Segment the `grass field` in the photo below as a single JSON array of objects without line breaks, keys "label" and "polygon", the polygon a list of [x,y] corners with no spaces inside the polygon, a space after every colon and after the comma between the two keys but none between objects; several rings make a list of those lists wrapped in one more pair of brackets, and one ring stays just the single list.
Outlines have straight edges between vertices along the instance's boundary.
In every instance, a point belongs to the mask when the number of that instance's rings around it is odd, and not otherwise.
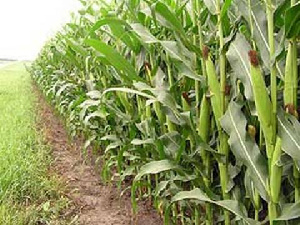
[{"label": "grass field", "polygon": [[46,224],[47,221],[55,221],[58,217],[59,212],[66,204],[65,200],[59,196],[58,190],[58,182],[54,179],[49,177],[48,168],[50,161],[48,148],[42,144],[42,138],[35,129],[37,116],[35,109],[37,100],[35,95],[32,90],[32,86],[30,76],[22,63],[10,63],[9,65],[0,67],[0,135],[1,139],[0,144],[0,224],[10,225],[29,224]]}]

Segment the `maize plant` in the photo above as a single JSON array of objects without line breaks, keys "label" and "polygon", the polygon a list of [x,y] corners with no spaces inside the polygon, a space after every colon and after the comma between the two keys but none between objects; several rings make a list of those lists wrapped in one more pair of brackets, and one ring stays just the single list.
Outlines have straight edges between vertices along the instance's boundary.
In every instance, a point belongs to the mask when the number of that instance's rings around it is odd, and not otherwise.
[{"label": "maize plant", "polygon": [[80,136],[86,140],[82,150],[86,155],[90,148],[97,162],[101,162],[101,175],[106,182],[116,181],[126,191],[131,190],[133,213],[138,210],[137,201],[149,199],[166,224],[272,224],[300,224],[300,128],[298,108],[300,13],[300,3],[296,0],[116,0],[109,3],[99,0],[81,0],[82,8],[43,48],[31,68],[31,75],[47,98],[64,118],[71,137]]}]

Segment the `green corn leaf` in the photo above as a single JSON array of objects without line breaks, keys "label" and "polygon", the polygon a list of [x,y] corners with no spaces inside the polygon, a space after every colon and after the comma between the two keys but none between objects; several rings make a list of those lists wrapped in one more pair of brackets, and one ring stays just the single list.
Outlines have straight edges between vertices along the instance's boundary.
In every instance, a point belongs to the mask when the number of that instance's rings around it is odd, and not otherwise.
[{"label": "green corn leaf", "polygon": [[167,160],[162,160],[158,161],[153,161],[146,164],[141,167],[139,171],[134,180],[134,181],[138,181],[139,180],[144,176],[150,174],[156,174],[167,171],[177,169],[179,169],[179,165],[174,162]]},{"label": "green corn leaf", "polygon": [[[195,46],[187,35],[185,29],[181,20],[179,19],[178,14],[183,14],[182,12],[184,9],[185,4],[187,4],[188,0],[186,2],[182,4],[181,9],[177,10],[176,13],[171,10],[170,10],[169,6],[168,6],[161,1],[159,1],[152,6],[152,11],[151,15],[148,11],[147,15],[151,16],[155,22],[159,22],[162,26],[167,28],[171,30],[171,31],[175,31],[177,36],[180,37],[176,40],[178,41],[182,41],[186,47],[194,52],[200,53],[198,46]],[[192,18],[188,15],[186,15],[186,20]]]},{"label": "green corn leaf", "polygon": [[128,82],[131,83],[134,81],[140,81],[142,80],[137,74],[133,66],[125,59],[113,48],[110,46],[99,40],[92,39],[88,39],[84,42],[88,45],[92,47],[97,51],[104,55],[105,57],[111,64],[113,66],[119,71],[122,76],[123,79]]},{"label": "green corn leaf", "polygon": [[251,0],[252,4],[251,8],[249,10],[247,0],[242,0],[238,1],[235,1],[235,3],[244,18],[247,20],[248,24],[250,24],[249,12],[253,23],[253,34],[261,54],[262,59],[267,67],[270,63],[270,52],[269,54],[270,48],[268,43],[267,26],[267,17],[265,13],[263,4],[257,0]]},{"label": "green corn leaf", "polygon": [[171,58],[176,60],[181,61],[187,64],[189,64],[182,54],[182,53],[179,48],[178,43],[175,41],[160,41],[161,44],[164,48],[169,54]]},{"label": "green corn leaf", "polygon": [[284,21],[285,29],[285,36],[288,38],[299,37],[300,35],[300,3],[298,3],[286,11],[285,18],[285,23]]},{"label": "green corn leaf", "polygon": [[135,10],[139,7],[140,3],[140,0],[128,0],[127,5],[128,5],[130,9],[134,11]]},{"label": "green corn leaf", "polygon": [[284,0],[282,1],[276,1],[276,8],[274,14],[274,22],[277,27],[284,27],[284,20],[285,14],[287,9],[289,9],[291,5],[291,1],[290,0],[286,1]]},{"label": "green corn leaf", "polygon": [[195,60],[191,60],[191,58],[196,57],[178,41],[163,41],[159,40],[151,34],[149,30],[141,24],[135,23],[136,24],[131,24],[131,26],[133,30],[141,39],[144,43],[151,44],[159,43],[168,53],[171,58],[177,61],[181,62],[181,64],[177,64],[179,70],[184,72],[181,73],[193,79],[194,79],[198,80],[202,82],[205,80],[199,76],[194,72],[196,66],[191,63]]},{"label": "green corn leaf", "polygon": [[115,135],[106,135],[100,138],[102,139],[99,140],[105,141],[109,140],[110,141],[116,141],[120,139]]},{"label": "green corn leaf", "polygon": [[132,145],[140,145],[151,144],[155,144],[153,139],[149,138],[150,139],[143,140],[137,139],[133,139],[131,142]]},{"label": "green corn leaf", "polygon": [[108,89],[107,89],[103,92],[101,96],[103,96],[108,93],[111,92],[122,92],[132,94],[138,95],[144,97],[148,99],[157,100],[151,95],[147,94],[143,92],[128,88],[110,88]]},{"label": "green corn leaf", "polygon": [[206,6],[210,12],[211,14],[216,15],[217,13],[217,5],[216,0],[203,0]]},{"label": "green corn leaf", "polygon": [[141,11],[148,16],[153,18],[154,21],[157,25],[158,23],[162,26],[175,31],[176,32],[185,33],[183,32],[179,31],[183,29],[182,25],[175,13],[172,11],[171,10],[169,6],[159,0],[151,5],[151,8],[147,8]]},{"label": "green corn leaf", "polygon": [[90,91],[87,93],[87,97],[88,96],[93,99],[100,99],[102,94],[101,93],[100,91],[92,90],[94,91]]},{"label": "green corn leaf", "polygon": [[194,200],[198,200],[203,202],[207,202],[218,206],[227,210],[231,212],[235,215],[243,220],[247,224],[252,225],[256,225],[260,224],[260,223],[249,218],[247,216],[246,208],[237,201],[233,200],[229,200],[215,201],[209,198],[201,189],[197,188],[194,189],[190,191],[183,191],[178,193],[172,198],[171,202],[173,203],[177,201],[188,200],[186,199]]},{"label": "green corn leaf", "polygon": [[142,41],[148,44],[158,43],[160,41],[154,37],[147,28],[145,28],[142,24],[136,23],[130,25],[134,32],[136,32],[140,37]]},{"label": "green corn leaf", "polygon": [[246,131],[247,121],[244,115],[241,110],[241,106],[233,101],[231,101],[227,111],[221,120],[221,124],[223,128],[229,136],[229,140],[228,141],[231,147],[231,149],[237,159],[243,162],[251,172],[250,173],[256,187],[260,193],[262,197],[266,200],[268,199],[267,188],[268,173],[267,166],[267,162],[261,153],[256,143],[251,140]]},{"label": "green corn leaf", "polygon": [[98,101],[89,99],[85,101],[79,106],[81,109],[79,116],[80,116],[80,120],[83,121],[83,120],[86,115],[87,110],[91,107],[98,106],[99,106],[100,102],[101,101]]},{"label": "green corn leaf", "polygon": [[174,157],[180,148],[181,146],[182,141],[185,141],[185,139],[183,140],[182,136],[177,131],[174,131],[166,133],[160,137],[159,138],[162,142],[165,147],[165,150],[168,154],[169,155]]},{"label": "green corn leaf", "polygon": [[104,18],[106,19],[102,19],[96,22],[93,26],[90,31],[90,33],[93,33],[102,27],[102,26],[107,25],[112,25],[110,24],[119,25],[123,25],[127,27],[129,27],[129,26],[126,21],[118,19],[119,18]]},{"label": "green corn leaf", "polygon": [[277,218],[276,217],[275,221],[287,221],[296,219],[300,217],[300,202],[298,201],[297,203],[291,204],[287,204],[283,205],[283,207],[281,215]]},{"label": "green corn leaf", "polygon": [[179,21],[177,16],[171,11],[167,5],[161,2],[157,2],[155,6],[155,12],[161,16],[160,22],[161,20],[165,26],[171,28],[171,29],[176,31],[183,36],[185,36],[186,35],[183,27],[181,21]]},{"label": "green corn leaf", "polygon": [[231,6],[232,0],[225,0],[225,1],[222,7],[221,12],[221,16],[220,14],[221,18],[222,20],[223,18],[226,14],[230,6]]},{"label": "green corn leaf", "polygon": [[200,75],[195,73],[195,71],[190,68],[190,67],[183,63],[178,63],[180,64],[176,65],[178,69],[180,75],[182,75],[194,80],[199,81],[201,83],[205,83],[205,79],[202,75],[201,77]]},{"label": "green corn leaf", "polygon": [[66,55],[66,58],[70,59],[68,60],[75,64],[75,66],[79,67],[77,68],[82,68],[82,63],[81,65],[78,59],[77,61],[76,55],[73,53],[75,53],[73,49],[69,46],[66,50],[65,57]]},{"label": "green corn leaf", "polygon": [[70,88],[74,88],[75,86],[76,85],[69,83],[65,83],[67,84],[62,85],[56,93],[55,95],[56,97],[60,97],[64,91],[70,89]]},{"label": "green corn leaf", "polygon": [[260,208],[259,203],[258,205],[254,204],[256,203],[255,198],[255,191],[256,191],[249,168],[247,168],[245,172],[244,178],[244,182],[246,194],[246,197],[249,197],[251,201],[255,208]]},{"label": "green corn leaf", "polygon": [[[190,60],[193,56],[191,52],[190,52],[181,45],[178,44],[178,42],[172,41],[161,41],[155,38],[145,27],[140,24],[135,23],[137,24],[131,24],[133,31],[137,33],[137,34],[141,39],[144,43],[151,44],[159,43],[167,52],[172,59],[175,60],[175,64],[178,69],[180,74],[182,75],[201,82],[201,83],[205,82],[205,79],[194,72],[195,70],[194,65],[192,65],[192,60]],[[185,51],[185,55],[183,54]]]},{"label": "green corn leaf", "polygon": [[245,95],[248,100],[254,100],[252,86],[252,82],[250,73],[250,69],[248,53],[251,48],[250,44],[247,41],[244,36],[238,33],[234,41],[230,43],[229,49],[226,55],[236,77],[241,80],[245,87]]},{"label": "green corn leaf", "polygon": [[[250,20],[249,15],[250,13],[251,17],[253,26],[253,36],[260,53],[262,60],[264,64],[267,68],[270,68],[271,64],[270,53],[270,47],[268,42],[267,23],[267,18],[266,14],[264,10],[264,5],[258,0],[251,0],[251,8],[249,9],[247,0],[237,0],[239,1],[235,1],[235,5],[237,6],[238,10],[250,25]],[[282,68],[280,68],[277,63],[276,68],[279,76],[283,79],[284,75]],[[275,46],[278,46],[278,43],[275,39]]]},{"label": "green corn leaf", "polygon": [[168,53],[170,56],[172,58],[179,61],[185,62],[187,63],[180,51],[179,47],[178,49],[178,44],[174,41],[161,41],[155,38],[149,31],[149,30],[140,24],[131,24],[132,29],[134,30],[144,43],[150,44],[154,44],[157,43],[161,44]]},{"label": "green corn leaf", "polygon": [[81,45],[79,45],[75,42],[71,40],[67,39],[66,38],[66,42],[72,49],[80,54],[85,57],[89,54],[88,53]]},{"label": "green corn leaf", "polygon": [[282,110],[278,110],[278,117],[277,115],[278,123],[279,136],[282,140],[282,150],[292,157],[295,160],[300,160],[300,125],[299,121],[292,116],[286,113],[281,109]]},{"label": "green corn leaf", "polygon": [[175,100],[174,96],[170,95],[172,94],[165,90],[156,90],[152,93],[155,94],[157,96],[157,100],[165,106],[167,106],[169,108],[177,115],[179,114],[179,112],[177,108],[176,100]]},{"label": "green corn leaf", "polygon": [[[105,121],[107,115],[108,117],[108,114],[106,114],[100,111],[96,111],[94,112],[89,114],[85,117],[83,122],[86,126],[90,126],[90,127],[94,126],[90,123],[90,120],[97,118],[104,119]],[[93,127],[96,128],[97,128],[97,126]]]},{"label": "green corn leaf", "polygon": [[[122,40],[124,44],[130,48],[132,50],[137,53],[139,52],[139,42],[137,38],[129,32],[125,30],[121,23],[111,23],[113,24],[109,24],[109,25],[114,37],[118,40],[118,39]],[[125,23],[124,20],[123,23]]]},{"label": "green corn leaf", "polygon": [[181,175],[177,175],[171,179],[167,181],[161,181],[156,188],[155,195],[157,196],[166,189],[168,185],[175,181],[189,182],[193,180],[197,179],[197,176],[193,175],[186,175],[186,174],[182,176]]},{"label": "green corn leaf", "polygon": [[185,63],[189,65],[189,63],[185,58],[178,46],[178,43],[174,41],[161,41],[155,38],[149,31],[149,30],[140,24],[131,24],[131,26],[135,32],[136,32],[143,42],[150,44],[159,43],[163,46],[165,50],[169,53],[170,57],[174,59]]},{"label": "green corn leaf", "polygon": [[111,143],[106,147],[105,152],[106,153],[111,150],[113,150],[122,146],[123,145],[122,141],[118,141]]}]

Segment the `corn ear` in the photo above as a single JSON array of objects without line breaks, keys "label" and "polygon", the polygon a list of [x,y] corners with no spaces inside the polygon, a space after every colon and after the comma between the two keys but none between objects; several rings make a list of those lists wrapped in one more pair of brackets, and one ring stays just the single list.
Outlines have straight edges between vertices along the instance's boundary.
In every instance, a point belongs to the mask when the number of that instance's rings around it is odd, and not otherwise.
[{"label": "corn ear", "polygon": [[274,203],[279,203],[280,192],[281,188],[282,168],[282,166],[278,165],[278,162],[280,159],[282,151],[281,148],[281,140],[282,139],[278,138],[276,139],[276,143],[274,151],[272,158],[270,174],[271,195],[271,198]]},{"label": "corn ear", "polygon": [[286,61],[285,73],[284,88],[284,101],[285,105],[292,104],[293,106],[294,102],[294,88],[293,65],[293,49],[291,44],[289,44]]},{"label": "corn ear", "polygon": [[183,111],[186,111],[184,112],[189,111],[190,111],[191,108],[188,101],[182,96],[181,99]]},{"label": "corn ear", "polygon": [[[220,120],[223,115],[222,106],[224,106],[222,103],[222,99],[221,86],[218,79],[214,65],[209,54],[209,50],[207,46],[204,46],[203,51],[203,58],[205,61],[206,72],[207,76],[207,80],[210,93],[210,98],[212,109],[214,115],[217,128],[219,132],[220,138],[219,152],[224,154],[226,157],[226,162],[228,157],[229,147],[227,141],[227,137],[225,133],[221,129]],[[229,193],[227,192],[228,182],[228,172],[227,163],[219,163],[220,180],[223,198],[225,199],[229,199]],[[226,225],[230,223],[230,215],[228,211],[224,211],[225,223]]]},{"label": "corn ear", "polygon": [[[199,120],[198,129],[199,136],[201,137],[203,141],[207,143],[209,140],[210,120],[210,109],[209,102],[206,96],[204,95],[203,95],[201,103]],[[210,170],[210,160],[209,156],[206,151],[203,150],[201,153],[201,156],[206,169],[207,176],[209,176]],[[210,182],[209,177],[205,177],[204,180],[206,186],[210,186]]]},{"label": "corn ear", "polygon": [[208,142],[209,138],[210,119],[210,109],[209,102],[207,98],[207,96],[203,95],[200,108],[200,112],[198,128],[198,132],[203,141]]},{"label": "corn ear", "polygon": [[215,118],[218,129],[220,129],[220,119],[223,115],[221,105],[221,100],[222,102],[221,95],[220,84],[218,80],[215,68],[213,63],[209,55],[208,48],[205,46],[203,50],[203,56],[205,60],[206,69],[207,75],[207,80],[210,92],[211,99],[211,103]]},{"label": "corn ear", "polygon": [[271,158],[272,153],[273,149],[272,144],[273,146],[273,135],[272,112],[272,104],[268,94],[267,89],[259,63],[258,56],[257,58],[257,53],[254,51],[250,51],[249,54],[250,59],[251,63],[250,71],[253,88],[255,104],[258,115],[258,118],[260,122],[264,135],[266,139],[267,149],[268,158]]}]

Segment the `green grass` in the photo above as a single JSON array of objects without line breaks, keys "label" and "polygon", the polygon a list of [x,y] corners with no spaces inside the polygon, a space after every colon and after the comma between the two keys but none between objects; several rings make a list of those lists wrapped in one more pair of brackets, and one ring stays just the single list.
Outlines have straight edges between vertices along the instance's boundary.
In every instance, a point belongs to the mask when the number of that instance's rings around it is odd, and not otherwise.
[{"label": "green grass", "polygon": [[62,208],[66,207],[67,201],[64,197],[60,197],[59,184],[55,178],[51,178],[48,171],[50,160],[49,148],[42,144],[42,138],[35,129],[36,117],[36,97],[32,90],[31,79],[22,63],[14,63],[0,69],[0,224],[10,225],[48,223],[50,220],[52,225],[59,217],[59,213]]}]

